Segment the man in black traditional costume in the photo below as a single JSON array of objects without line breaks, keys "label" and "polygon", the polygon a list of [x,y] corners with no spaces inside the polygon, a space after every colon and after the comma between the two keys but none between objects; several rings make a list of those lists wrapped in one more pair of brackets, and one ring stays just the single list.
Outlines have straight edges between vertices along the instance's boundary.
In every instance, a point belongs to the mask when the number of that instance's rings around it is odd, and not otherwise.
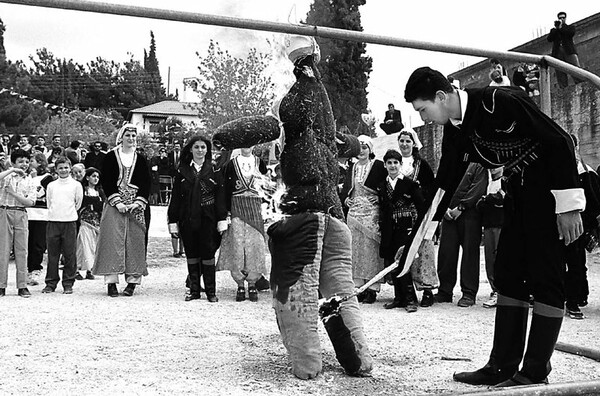
[{"label": "man in black traditional costume", "polygon": [[[579,184],[573,144],[569,135],[539,109],[521,89],[508,87],[489,87],[462,91],[454,88],[442,74],[426,66],[414,71],[406,85],[405,96],[424,121],[444,125],[444,133],[438,177],[439,185],[443,188],[454,181],[445,177],[464,160],[462,153],[467,153],[471,161],[478,162],[489,168],[504,166],[508,187],[505,203],[505,221],[498,245],[495,272],[498,297],[493,346],[488,363],[478,371],[457,373],[453,376],[456,381],[480,385],[511,386],[546,382],[551,369],[550,359],[560,331],[564,313],[565,246],[579,237],[583,231],[580,213],[585,207],[585,197]],[[524,355],[530,295],[534,297],[533,314],[526,351]]]}]

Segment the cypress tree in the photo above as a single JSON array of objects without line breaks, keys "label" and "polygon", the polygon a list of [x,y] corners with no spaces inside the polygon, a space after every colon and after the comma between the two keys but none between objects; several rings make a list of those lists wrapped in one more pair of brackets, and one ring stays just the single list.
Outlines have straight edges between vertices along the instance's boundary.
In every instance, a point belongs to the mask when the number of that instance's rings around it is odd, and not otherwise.
[{"label": "cypress tree", "polygon": [[[361,123],[361,114],[367,112],[367,92],[368,78],[372,68],[372,59],[366,55],[366,44],[357,42],[317,38],[321,53],[321,61],[318,66],[322,75],[323,81],[330,99],[338,130],[345,126],[349,128],[351,132],[357,134]],[[315,0],[307,15],[306,24],[350,30],[362,31],[361,19],[359,6],[366,4],[366,0]]]}]

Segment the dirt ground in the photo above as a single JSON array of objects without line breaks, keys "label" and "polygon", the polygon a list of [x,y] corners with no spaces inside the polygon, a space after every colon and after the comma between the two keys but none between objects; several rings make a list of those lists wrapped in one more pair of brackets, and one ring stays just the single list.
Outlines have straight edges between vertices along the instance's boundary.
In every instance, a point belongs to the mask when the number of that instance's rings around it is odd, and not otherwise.
[{"label": "dirt ground", "polygon": [[[102,279],[75,282],[74,295],[63,295],[60,286],[54,294],[41,294],[42,285],[31,287],[33,298],[25,299],[16,296],[14,265],[10,264],[7,296],[0,299],[0,394],[106,394],[151,395],[190,394],[229,395],[416,395],[466,392],[483,389],[452,382],[452,372],[478,368],[486,362],[491,347],[494,310],[481,307],[490,291],[483,272],[476,307],[460,308],[453,304],[438,304],[411,314],[399,309],[390,311],[382,309],[382,303],[392,300],[392,288],[385,284],[375,305],[361,305],[364,323],[375,365],[372,378],[352,378],[345,375],[336,360],[330,343],[321,325],[324,370],[316,380],[298,380],[291,374],[286,352],[281,342],[268,292],[261,292],[258,303],[234,301],[236,287],[229,274],[223,271],[217,275],[218,304],[211,304],[205,299],[184,303],[185,259],[173,259],[164,221],[164,208],[154,208],[149,251],[149,274],[133,297],[108,298]],[[591,292],[589,306],[584,309],[587,319],[579,321],[565,318],[560,341],[600,350],[600,253],[588,256]],[[600,363],[589,359],[556,351],[552,360],[554,368],[549,378],[551,383],[600,379]]]}]

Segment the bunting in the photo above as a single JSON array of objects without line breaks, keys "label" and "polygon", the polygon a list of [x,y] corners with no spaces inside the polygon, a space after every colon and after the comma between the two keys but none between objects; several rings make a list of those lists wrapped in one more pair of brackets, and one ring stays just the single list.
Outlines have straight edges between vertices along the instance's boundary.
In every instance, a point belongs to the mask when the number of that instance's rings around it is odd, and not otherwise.
[{"label": "bunting", "polygon": [[[11,89],[4,88],[0,88],[0,95],[7,94],[18,99],[25,100],[31,103],[42,106],[56,113],[70,113],[74,111],[81,111],[77,109],[72,109],[62,106],[53,104],[37,99],[22,94]],[[122,122],[114,119],[113,118],[103,117],[91,114],[86,114],[86,117],[96,118],[110,123],[117,128],[121,126]]]}]

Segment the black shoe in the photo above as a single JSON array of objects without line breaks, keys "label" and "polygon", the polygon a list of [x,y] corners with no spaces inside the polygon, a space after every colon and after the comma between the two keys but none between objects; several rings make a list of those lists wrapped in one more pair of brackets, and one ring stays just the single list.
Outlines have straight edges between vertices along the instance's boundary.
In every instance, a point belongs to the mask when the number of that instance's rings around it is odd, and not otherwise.
[{"label": "black shoe", "polygon": [[435,300],[433,294],[430,290],[424,290],[420,304],[421,307],[431,307],[434,303]]},{"label": "black shoe", "polygon": [[215,296],[217,295],[208,295],[207,298],[208,301],[212,303],[215,303],[219,301],[217,297]]},{"label": "black shoe", "polygon": [[92,271],[88,271],[87,270],[85,279],[90,280],[94,280],[95,278],[95,276],[90,272]]},{"label": "black shoe", "polygon": [[[19,288],[18,290],[18,294],[20,297],[27,298],[31,297],[31,294],[28,288]],[[3,289],[2,289],[3,291],[5,290]]]},{"label": "black shoe", "polygon": [[5,288],[0,288],[0,297],[4,297],[6,293]]},{"label": "black shoe", "polygon": [[387,303],[383,305],[384,309],[404,308],[407,306],[407,302],[405,301],[401,301],[395,299],[392,301],[393,302]]},{"label": "black shoe", "polygon": [[373,290],[367,289],[365,292],[365,296],[362,302],[365,304],[372,304],[376,302],[377,296],[377,292]]},{"label": "black shoe", "polygon": [[197,300],[201,299],[201,295],[198,293],[190,293],[190,294],[185,296],[185,300],[186,302],[188,301]]},{"label": "black shoe", "polygon": [[577,304],[572,302],[567,302],[566,305],[566,310],[568,314],[571,319],[576,319],[580,320],[586,318]]},{"label": "black shoe", "polygon": [[363,303],[365,299],[366,295],[366,291],[364,291],[360,293],[356,296],[359,303]]},{"label": "black shoe", "polygon": [[64,286],[63,289],[63,294],[73,294],[73,288],[70,286]]},{"label": "black shoe", "polygon": [[119,295],[117,287],[115,283],[109,283],[108,286],[108,293],[107,291],[108,296],[113,297],[118,297]]},{"label": "black shoe", "polygon": [[56,290],[55,289],[49,286],[45,286],[42,290],[41,292],[44,293],[52,293]]},{"label": "black shoe", "polygon": [[133,296],[136,285],[137,284],[129,283],[128,284],[124,290],[122,291],[123,296],[129,296],[127,297]]},{"label": "black shoe", "polygon": [[474,385],[496,385],[511,378],[516,373],[492,369],[490,366],[486,365],[486,366],[478,370],[471,372],[461,372],[452,374],[455,381]]},{"label": "black shoe", "polygon": [[80,280],[84,280],[83,276],[78,272],[77,273],[76,277],[75,275],[75,280],[82,281]]},{"label": "black shoe", "polygon": [[238,302],[245,301],[246,297],[245,287],[241,286],[239,287],[238,288],[236,294],[236,301]]},{"label": "black shoe", "polygon": [[438,292],[434,297],[435,302],[440,303],[452,303],[452,296],[445,293],[439,292]]},{"label": "black shoe", "polygon": [[408,292],[407,303],[405,309],[408,313],[412,313],[417,311],[418,309],[418,301],[413,288],[412,293]]},{"label": "black shoe", "polygon": [[262,277],[258,280],[257,280],[255,285],[257,290],[260,291],[265,291],[270,290],[270,282],[264,276],[260,276]]},{"label": "black shoe", "polygon": [[257,287],[249,287],[248,292],[248,299],[252,302],[257,302],[258,300],[258,290],[255,288]]},{"label": "black shoe", "polygon": [[469,296],[463,295],[459,300],[457,304],[460,307],[471,307],[471,306],[475,305],[475,300],[474,298]]},{"label": "black shoe", "polygon": [[514,376],[506,380],[495,385],[496,388],[508,387],[528,385],[543,384],[548,384],[547,377],[540,382],[535,382],[530,379],[522,374],[517,372]]}]

